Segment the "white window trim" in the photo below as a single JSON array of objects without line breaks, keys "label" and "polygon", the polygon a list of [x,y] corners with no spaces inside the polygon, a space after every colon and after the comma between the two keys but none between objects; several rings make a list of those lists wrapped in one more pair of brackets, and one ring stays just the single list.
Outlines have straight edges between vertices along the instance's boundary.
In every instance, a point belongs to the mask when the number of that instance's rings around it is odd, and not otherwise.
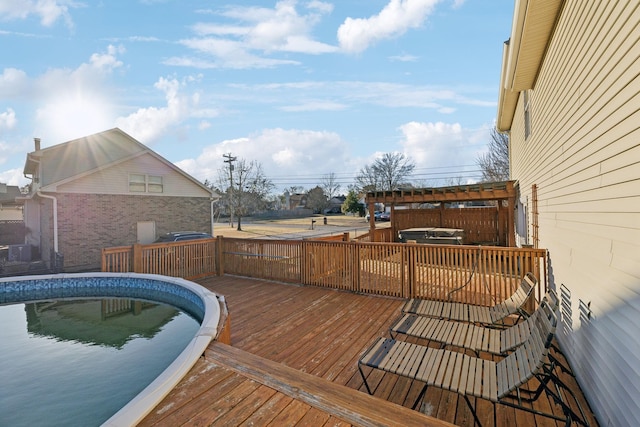
[{"label": "white window trim", "polygon": [[[140,173],[129,173],[128,179],[129,193],[139,193],[160,194],[164,193],[164,180],[162,176],[156,175],[152,175]],[[138,190],[132,190],[132,184],[140,186],[144,185],[144,189]],[[133,181],[132,177],[144,177],[144,182],[141,180],[137,180]],[[149,190],[153,188],[159,188],[160,191]],[[160,182],[153,182],[157,179]]]}]

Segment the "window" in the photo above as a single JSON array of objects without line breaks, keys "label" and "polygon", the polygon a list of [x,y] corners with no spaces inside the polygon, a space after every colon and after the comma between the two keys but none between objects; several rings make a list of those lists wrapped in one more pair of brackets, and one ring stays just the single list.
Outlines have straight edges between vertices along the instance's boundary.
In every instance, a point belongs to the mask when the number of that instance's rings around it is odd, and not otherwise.
[{"label": "window", "polygon": [[146,184],[145,175],[135,174],[129,174],[129,192],[146,192]]},{"label": "window", "polygon": [[147,176],[148,181],[147,190],[150,193],[161,193],[163,192],[163,188],[162,177],[158,176]]},{"label": "window", "polygon": [[531,125],[530,108],[530,104],[529,91],[525,89],[524,93],[524,122],[525,140],[527,140],[531,133]]},{"label": "window", "polygon": [[129,174],[129,192],[138,192],[159,193],[163,193],[163,182],[161,176],[156,176],[141,174]]}]

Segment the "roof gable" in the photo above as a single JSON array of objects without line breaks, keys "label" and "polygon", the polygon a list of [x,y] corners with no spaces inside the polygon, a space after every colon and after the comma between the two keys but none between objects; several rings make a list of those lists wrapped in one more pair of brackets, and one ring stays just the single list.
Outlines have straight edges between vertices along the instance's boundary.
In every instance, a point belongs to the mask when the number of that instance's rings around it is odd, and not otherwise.
[{"label": "roof gable", "polygon": [[[75,176],[84,174],[88,172],[146,151],[146,147],[118,128],[117,128],[80,138],[31,153],[35,157],[39,157],[41,168],[41,185],[44,186],[63,181]],[[34,172],[25,170],[25,173]]]},{"label": "roof gable", "polygon": [[68,183],[96,172],[146,154],[150,155],[185,177],[192,182],[211,193],[209,188],[123,131],[117,128],[112,129],[32,152],[27,155],[24,173],[33,175],[38,173],[38,167],[40,167],[40,187],[44,190],[56,191],[58,185]]}]

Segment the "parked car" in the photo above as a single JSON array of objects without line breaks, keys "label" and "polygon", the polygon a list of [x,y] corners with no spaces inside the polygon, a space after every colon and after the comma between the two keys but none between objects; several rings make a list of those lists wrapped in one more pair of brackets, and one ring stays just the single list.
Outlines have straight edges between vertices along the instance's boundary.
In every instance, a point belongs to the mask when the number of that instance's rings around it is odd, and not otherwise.
[{"label": "parked car", "polygon": [[378,220],[381,221],[390,221],[390,213],[388,212],[383,212],[381,213],[380,214]]},{"label": "parked car", "polygon": [[[380,215],[383,213],[381,212],[376,211],[375,213],[374,211],[374,219],[375,221],[379,221],[380,219]],[[368,222],[370,218],[370,214],[368,212],[365,217]]]},{"label": "parked car", "polygon": [[181,232],[170,232],[160,236],[154,243],[169,242],[175,242],[180,241],[200,239],[213,238],[213,236],[207,233],[200,232],[186,231]]}]

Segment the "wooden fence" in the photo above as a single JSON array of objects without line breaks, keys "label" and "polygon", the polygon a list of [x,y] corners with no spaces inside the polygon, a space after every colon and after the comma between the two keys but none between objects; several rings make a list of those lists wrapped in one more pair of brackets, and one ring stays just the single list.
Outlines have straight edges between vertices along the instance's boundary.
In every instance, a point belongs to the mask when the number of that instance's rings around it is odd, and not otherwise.
[{"label": "wooden fence", "polygon": [[211,238],[179,242],[163,243],[156,243],[145,245],[136,244],[132,246],[125,246],[102,249],[102,272],[132,272],[163,275],[191,279],[195,279],[215,274],[217,270],[216,258],[219,251],[216,249],[217,239]]},{"label": "wooden fence", "polygon": [[470,207],[466,208],[420,209],[394,210],[392,219],[394,231],[399,231],[405,229],[421,227],[440,227],[461,229],[465,231],[465,244],[491,244],[503,246],[507,246],[506,236],[508,232],[507,225],[506,210],[493,207]]},{"label": "wooden fence", "polygon": [[366,233],[356,237],[353,240],[360,242],[386,242],[391,243],[396,241],[397,239],[395,238],[396,234],[392,228],[381,228],[373,230],[373,239],[370,231]]},{"label": "wooden fence", "polygon": [[212,274],[228,274],[331,288],[357,292],[406,298],[414,297],[432,299],[471,302],[481,305],[491,305],[508,297],[518,286],[522,277],[530,271],[540,280],[537,298],[547,289],[546,249],[462,246],[333,241],[238,239],[219,237],[193,241],[109,248],[102,251],[102,271],[151,273],[195,279]]}]

